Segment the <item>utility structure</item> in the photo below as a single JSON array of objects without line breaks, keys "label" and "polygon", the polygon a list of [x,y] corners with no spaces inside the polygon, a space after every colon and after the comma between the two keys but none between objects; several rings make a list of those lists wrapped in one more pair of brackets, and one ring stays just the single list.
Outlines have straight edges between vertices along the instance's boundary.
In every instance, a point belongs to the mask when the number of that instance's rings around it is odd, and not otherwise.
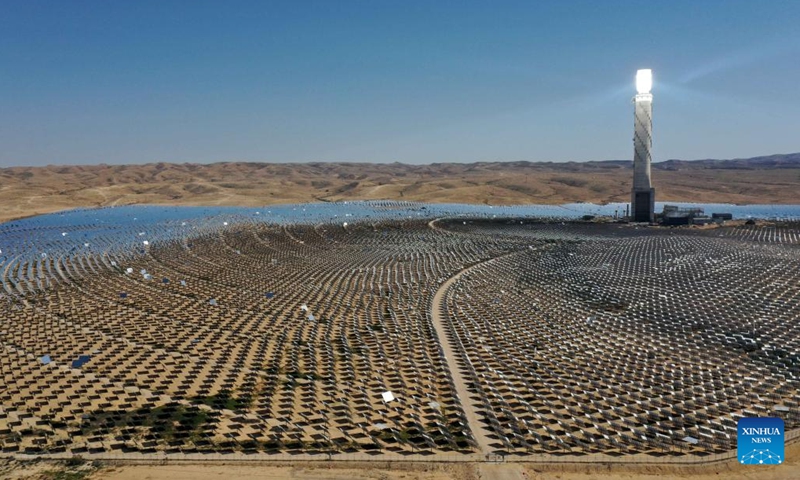
[{"label": "utility structure", "polygon": [[652,95],[650,91],[652,87],[652,71],[648,69],[639,69],[636,75],[636,84],[637,94],[634,98],[634,112],[635,116],[634,133],[634,158],[633,165],[634,171],[631,204],[631,214],[633,222],[654,222],[655,191],[651,183],[652,113]]}]

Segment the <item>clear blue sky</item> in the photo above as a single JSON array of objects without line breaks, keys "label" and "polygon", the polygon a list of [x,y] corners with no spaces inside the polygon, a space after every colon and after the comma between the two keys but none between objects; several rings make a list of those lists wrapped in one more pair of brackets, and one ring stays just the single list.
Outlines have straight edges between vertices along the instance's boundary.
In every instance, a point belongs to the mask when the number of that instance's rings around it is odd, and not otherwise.
[{"label": "clear blue sky", "polygon": [[800,1],[532,1],[284,1],[4,1],[0,5],[0,166],[60,164],[245,161],[356,161],[424,163],[508,160],[557,161],[631,158],[633,77],[637,68],[654,69],[655,160],[740,157],[800,151]]}]

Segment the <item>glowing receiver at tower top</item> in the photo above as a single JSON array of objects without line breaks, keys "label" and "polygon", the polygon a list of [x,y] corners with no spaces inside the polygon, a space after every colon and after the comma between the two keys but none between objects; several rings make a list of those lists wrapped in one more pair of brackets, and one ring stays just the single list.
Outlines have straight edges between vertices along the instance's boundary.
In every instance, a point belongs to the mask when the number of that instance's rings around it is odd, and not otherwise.
[{"label": "glowing receiver at tower top", "polygon": [[652,69],[641,69],[637,71],[636,78],[636,89],[639,94],[645,94],[650,93],[652,86]]}]

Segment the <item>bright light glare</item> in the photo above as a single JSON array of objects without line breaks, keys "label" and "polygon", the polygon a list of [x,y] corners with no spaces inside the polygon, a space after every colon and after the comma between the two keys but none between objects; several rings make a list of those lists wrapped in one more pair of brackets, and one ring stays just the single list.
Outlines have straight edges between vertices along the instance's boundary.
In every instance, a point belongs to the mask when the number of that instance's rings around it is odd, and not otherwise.
[{"label": "bright light glare", "polygon": [[652,86],[652,69],[641,69],[637,71],[636,78],[636,88],[638,93],[641,94],[650,93]]}]

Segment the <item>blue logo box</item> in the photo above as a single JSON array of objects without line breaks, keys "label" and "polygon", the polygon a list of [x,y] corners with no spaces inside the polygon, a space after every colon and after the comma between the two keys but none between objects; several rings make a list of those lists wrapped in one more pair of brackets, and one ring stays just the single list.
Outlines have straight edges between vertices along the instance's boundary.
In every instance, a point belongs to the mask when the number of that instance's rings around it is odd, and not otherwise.
[{"label": "blue logo box", "polygon": [[737,430],[737,453],[740,464],[748,465],[775,465],[784,463],[784,422],[781,418],[760,417],[758,418],[743,418],[738,421]]}]

